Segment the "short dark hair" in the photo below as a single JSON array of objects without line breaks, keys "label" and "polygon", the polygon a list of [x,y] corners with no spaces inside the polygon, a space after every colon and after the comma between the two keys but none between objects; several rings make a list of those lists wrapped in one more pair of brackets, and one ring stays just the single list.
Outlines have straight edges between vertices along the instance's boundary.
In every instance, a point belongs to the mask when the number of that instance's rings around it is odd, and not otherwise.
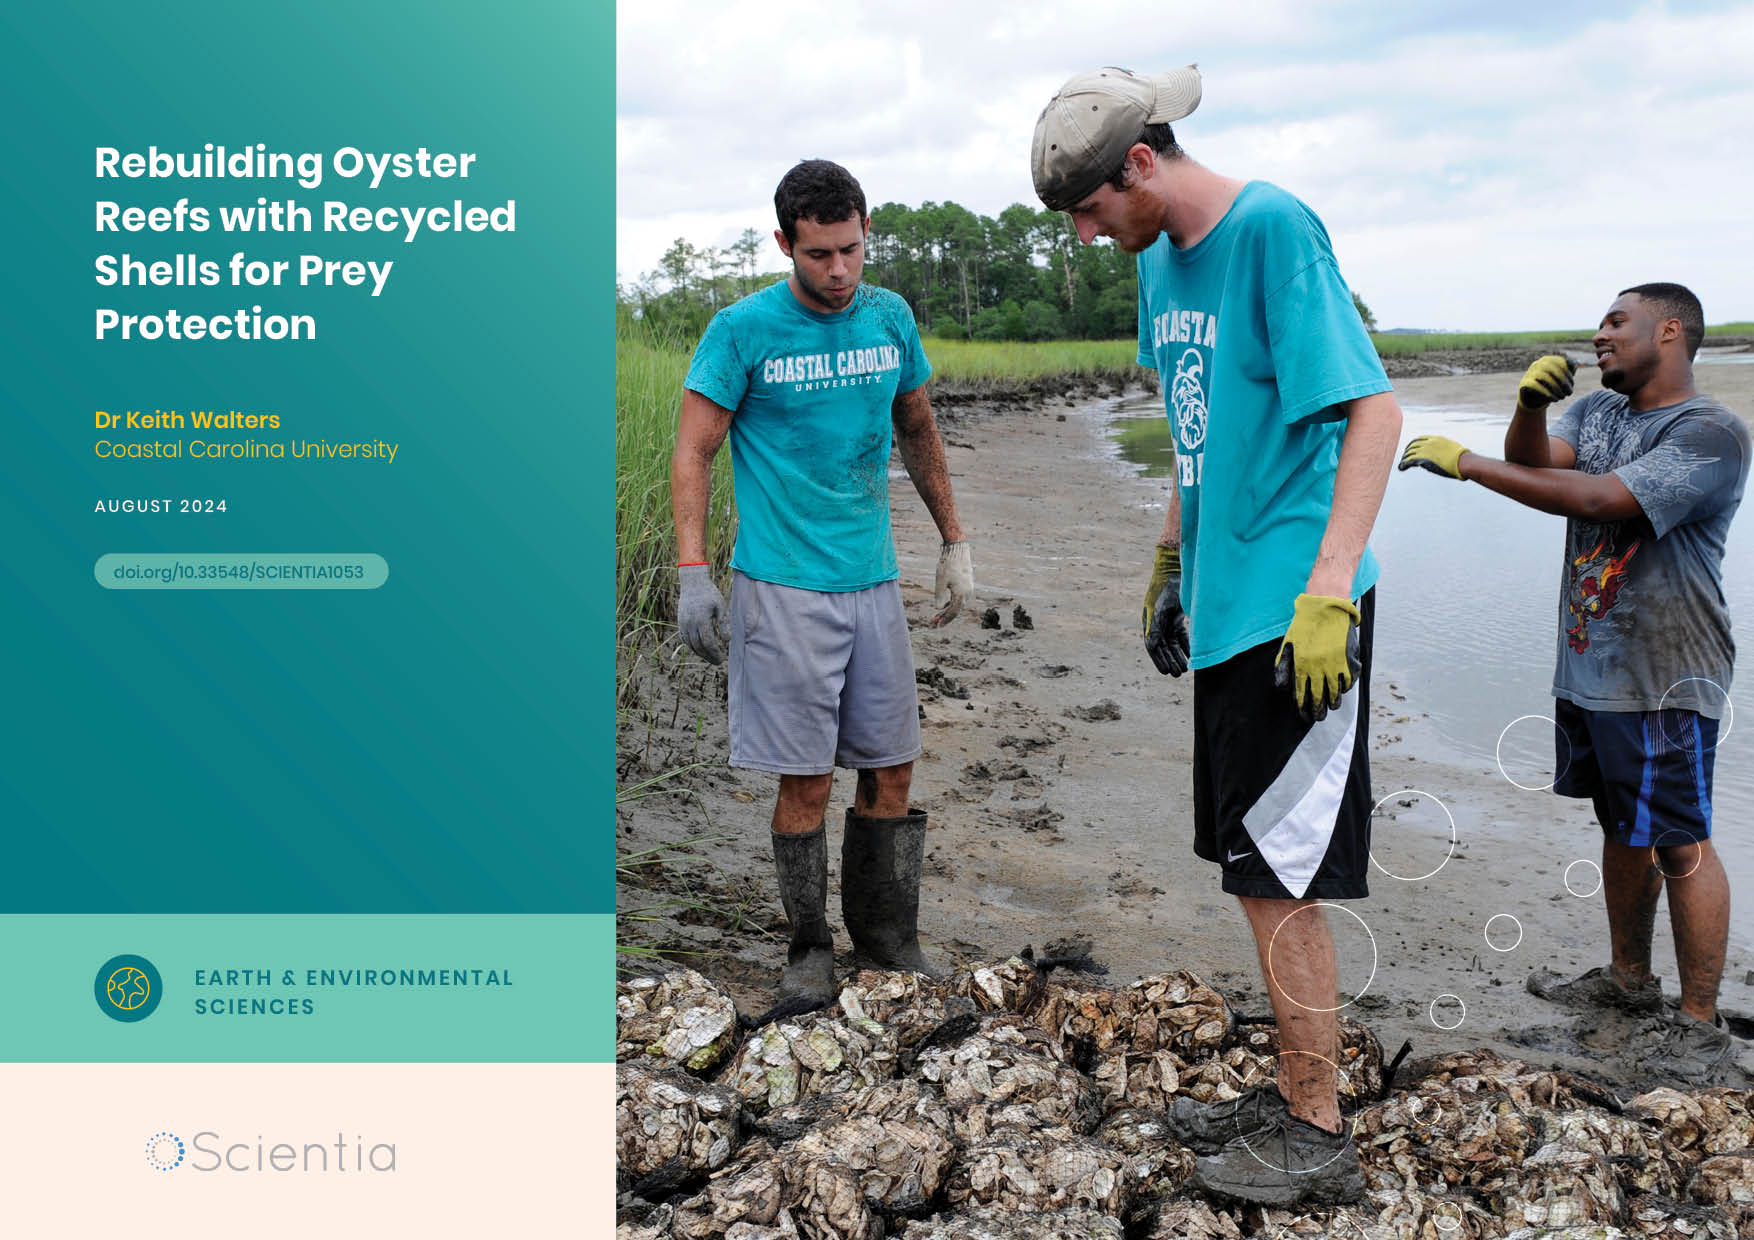
[{"label": "short dark hair", "polygon": [[[1155,123],[1144,126],[1139,138],[1129,146],[1143,143],[1152,149],[1161,159],[1172,160],[1183,158],[1186,154],[1177,143],[1170,125],[1166,123]],[[1126,190],[1127,163],[1125,159],[1108,179],[1108,184],[1118,192]]]},{"label": "short dark hair", "polygon": [[775,191],[774,202],[780,228],[788,241],[796,240],[796,221],[801,218],[808,218],[822,224],[836,223],[856,215],[861,221],[867,216],[866,199],[859,183],[845,168],[831,161],[820,159],[799,161],[782,179]]},{"label": "short dark hair", "polygon": [[1650,304],[1660,320],[1674,318],[1680,321],[1690,361],[1694,358],[1704,339],[1705,329],[1702,306],[1695,294],[1680,284],[1664,282],[1651,282],[1621,290],[1621,295],[1635,294]]}]

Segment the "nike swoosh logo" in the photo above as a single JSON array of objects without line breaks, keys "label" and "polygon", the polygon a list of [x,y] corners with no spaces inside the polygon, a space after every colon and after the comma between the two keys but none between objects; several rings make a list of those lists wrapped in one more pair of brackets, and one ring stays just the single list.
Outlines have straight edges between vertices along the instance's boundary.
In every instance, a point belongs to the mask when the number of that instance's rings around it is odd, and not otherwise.
[{"label": "nike swoosh logo", "polygon": [[1227,862],[1233,862],[1242,857],[1252,855],[1252,850],[1246,850],[1239,853],[1227,853]]}]

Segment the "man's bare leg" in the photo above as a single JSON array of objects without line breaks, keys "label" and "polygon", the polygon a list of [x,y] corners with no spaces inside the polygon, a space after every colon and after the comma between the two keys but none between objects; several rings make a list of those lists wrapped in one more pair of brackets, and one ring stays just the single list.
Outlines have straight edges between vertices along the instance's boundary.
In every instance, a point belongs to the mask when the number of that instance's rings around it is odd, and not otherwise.
[{"label": "man's bare leg", "polygon": [[859,816],[879,818],[898,817],[907,814],[913,762],[909,761],[892,767],[858,771],[853,812]]},{"label": "man's bare leg", "polygon": [[1729,884],[1720,859],[1710,840],[1659,849],[1668,892],[1670,918],[1681,982],[1681,1010],[1694,1019],[1712,1025],[1716,1016],[1716,1002],[1725,960],[1730,902]]},{"label": "man's bare leg", "polygon": [[772,819],[772,830],[779,834],[805,834],[822,825],[832,790],[833,773],[818,775],[781,775],[778,795]]},{"label": "man's bare leg", "polygon": [[[1651,980],[1651,956],[1656,908],[1664,880],[1662,871],[1658,870],[1648,848],[1623,845],[1605,837],[1602,849],[1603,893],[1609,925],[1612,957],[1611,966],[1616,981],[1630,993]],[[1598,820],[1609,833],[1615,829],[1605,804],[1599,797],[1595,802]]]},{"label": "man's bare leg", "polygon": [[1312,901],[1239,897],[1253,933],[1279,1031],[1280,1057],[1277,1083],[1293,1114],[1329,1132],[1341,1129],[1335,1066],[1338,1058],[1337,972],[1332,937],[1323,911]]}]

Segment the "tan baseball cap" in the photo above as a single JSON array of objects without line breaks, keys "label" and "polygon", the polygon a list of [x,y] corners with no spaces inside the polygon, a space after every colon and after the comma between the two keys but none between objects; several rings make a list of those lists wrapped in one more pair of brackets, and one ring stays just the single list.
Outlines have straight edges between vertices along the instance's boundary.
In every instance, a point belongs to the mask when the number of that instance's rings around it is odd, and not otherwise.
[{"label": "tan baseball cap", "polygon": [[1196,65],[1153,75],[1141,75],[1111,66],[1078,75],[1067,81],[1044,109],[1035,128],[1031,157],[1034,186],[1039,197],[1050,210],[1065,210],[1082,200],[1113,176],[1146,124],[1174,122],[1194,112],[1201,99],[1201,79]]}]

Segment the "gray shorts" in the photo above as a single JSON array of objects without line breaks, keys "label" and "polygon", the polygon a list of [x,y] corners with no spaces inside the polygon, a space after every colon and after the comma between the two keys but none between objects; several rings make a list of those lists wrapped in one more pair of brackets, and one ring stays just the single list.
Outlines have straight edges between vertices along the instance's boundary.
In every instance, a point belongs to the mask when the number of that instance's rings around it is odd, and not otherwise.
[{"label": "gray shorts", "polygon": [[873,770],[911,762],[921,754],[918,702],[910,640],[898,582],[893,580],[864,590],[841,593],[819,592],[755,580],[735,571],[730,604],[729,715],[732,766],[791,775],[825,774],[837,766]]}]

